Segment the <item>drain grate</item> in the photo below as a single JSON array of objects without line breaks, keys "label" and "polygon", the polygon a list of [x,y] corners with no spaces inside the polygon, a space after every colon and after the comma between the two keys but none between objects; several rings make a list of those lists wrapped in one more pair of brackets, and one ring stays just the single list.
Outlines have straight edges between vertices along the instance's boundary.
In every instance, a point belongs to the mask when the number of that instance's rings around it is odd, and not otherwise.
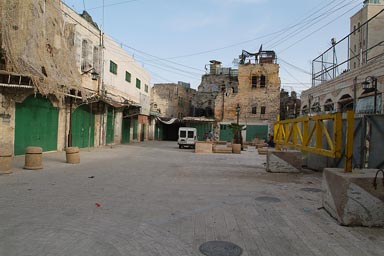
[{"label": "drain grate", "polygon": [[280,199],[276,197],[262,196],[260,197],[256,197],[255,200],[257,201],[269,203],[277,203],[282,201]]},{"label": "drain grate", "polygon": [[301,191],[310,192],[317,193],[322,192],[322,190],[317,188],[304,188],[300,189]]},{"label": "drain grate", "polygon": [[207,256],[240,256],[242,253],[242,248],[237,245],[230,242],[224,241],[210,241],[203,244],[199,247],[200,252]]}]

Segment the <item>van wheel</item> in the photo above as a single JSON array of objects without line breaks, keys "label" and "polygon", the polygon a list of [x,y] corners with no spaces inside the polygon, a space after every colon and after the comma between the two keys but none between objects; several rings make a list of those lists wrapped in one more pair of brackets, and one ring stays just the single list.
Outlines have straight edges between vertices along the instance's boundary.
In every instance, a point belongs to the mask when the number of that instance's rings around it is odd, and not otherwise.
[{"label": "van wheel", "polygon": [[183,148],[181,147],[183,146],[179,145],[179,149]]}]

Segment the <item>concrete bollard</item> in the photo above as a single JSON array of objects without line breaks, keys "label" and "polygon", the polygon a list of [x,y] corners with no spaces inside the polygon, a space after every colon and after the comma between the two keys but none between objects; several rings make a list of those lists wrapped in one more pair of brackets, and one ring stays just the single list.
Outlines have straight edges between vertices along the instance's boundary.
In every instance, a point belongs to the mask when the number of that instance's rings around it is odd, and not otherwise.
[{"label": "concrete bollard", "polygon": [[27,147],[26,149],[25,160],[25,164],[24,169],[28,169],[33,170],[41,169],[43,168],[42,163],[42,148],[40,147]]},{"label": "concrete bollard", "polygon": [[80,162],[80,157],[79,148],[77,147],[67,147],[66,150],[66,159],[67,163],[72,164],[79,164]]},{"label": "concrete bollard", "polygon": [[11,168],[12,170],[12,152],[9,151],[4,149],[0,149],[0,173],[3,174],[8,174],[12,173]]},{"label": "concrete bollard", "polygon": [[232,144],[232,153],[237,154],[241,154],[241,144]]}]

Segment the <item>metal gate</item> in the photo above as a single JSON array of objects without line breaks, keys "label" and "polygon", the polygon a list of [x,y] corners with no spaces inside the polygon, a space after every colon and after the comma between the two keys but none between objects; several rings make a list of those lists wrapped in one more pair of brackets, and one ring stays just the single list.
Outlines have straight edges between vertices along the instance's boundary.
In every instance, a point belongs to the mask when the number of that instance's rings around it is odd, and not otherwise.
[{"label": "metal gate", "polygon": [[124,144],[129,143],[130,141],[130,126],[131,122],[130,118],[123,118],[122,123],[122,136],[121,143]]},{"label": "metal gate", "polygon": [[57,150],[58,119],[58,109],[54,107],[49,100],[40,95],[32,96],[27,97],[22,103],[16,103],[15,126],[15,136],[14,151],[15,155],[25,154],[25,150],[27,146],[35,146],[42,147],[44,152],[45,151]]},{"label": "metal gate", "polygon": [[79,107],[73,112],[72,117],[72,145],[82,148],[89,147],[94,147],[94,126],[95,118],[88,105],[84,105]]},{"label": "metal gate", "polygon": [[254,139],[256,138],[261,139],[267,139],[268,133],[268,125],[247,125],[246,128],[246,141],[250,142]]},{"label": "metal gate", "polygon": [[106,143],[109,144],[114,142],[114,108],[112,107],[108,107],[107,114],[107,122],[106,139]]}]

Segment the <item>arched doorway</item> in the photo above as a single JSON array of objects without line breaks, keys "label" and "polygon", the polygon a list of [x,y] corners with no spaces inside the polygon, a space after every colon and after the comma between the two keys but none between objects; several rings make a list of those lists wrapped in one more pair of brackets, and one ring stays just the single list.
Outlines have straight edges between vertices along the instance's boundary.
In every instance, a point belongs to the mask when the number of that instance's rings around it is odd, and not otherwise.
[{"label": "arched doorway", "polygon": [[91,113],[89,105],[82,105],[74,110],[72,114],[72,146],[76,146],[81,148],[90,147],[94,147],[94,120],[95,118],[93,113]]},{"label": "arched doorway", "polygon": [[339,99],[338,103],[339,107],[338,108],[340,112],[345,112],[349,110],[353,110],[353,99],[349,94],[345,94]]},{"label": "arched doorway", "polygon": [[39,94],[35,96],[33,94],[27,98],[21,103],[16,103],[15,124],[15,138],[14,149],[15,155],[20,155],[25,154],[26,147],[31,146],[35,146],[42,147],[43,151],[48,151],[57,150],[58,119],[58,109],[54,107],[48,99]]},{"label": "arched doorway", "polygon": [[331,99],[327,99],[325,102],[324,107],[324,111],[333,111],[334,109],[334,104],[332,100]]}]

